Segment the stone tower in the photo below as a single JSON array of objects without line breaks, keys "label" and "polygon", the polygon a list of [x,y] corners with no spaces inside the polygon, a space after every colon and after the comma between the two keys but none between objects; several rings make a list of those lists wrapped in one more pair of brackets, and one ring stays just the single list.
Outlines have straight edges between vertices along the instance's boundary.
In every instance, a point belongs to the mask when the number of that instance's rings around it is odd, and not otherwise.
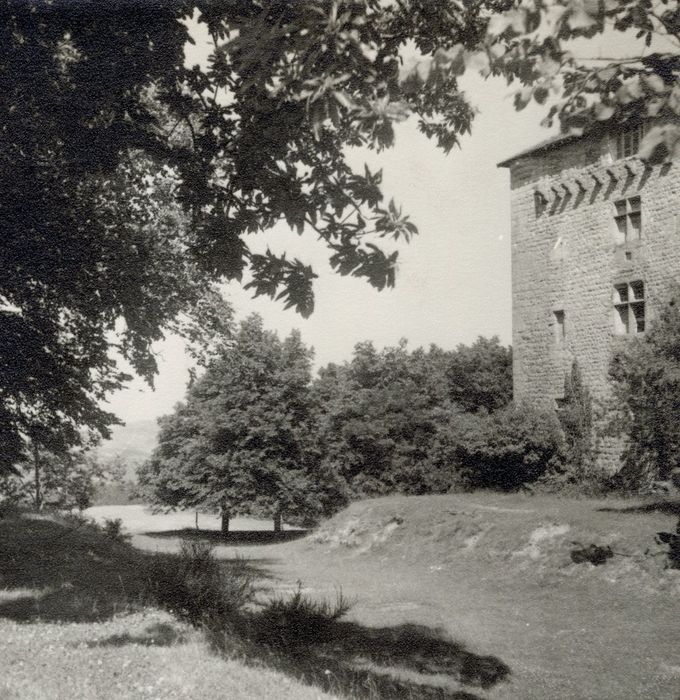
[{"label": "stone tower", "polygon": [[[677,163],[648,166],[636,157],[643,131],[643,124],[615,130],[600,128],[582,136],[563,135],[550,139],[499,164],[510,169],[512,197],[513,378],[515,400],[524,400],[548,408],[557,408],[563,396],[565,375],[575,358],[579,364],[584,380],[596,402],[609,397],[608,365],[614,345],[643,332],[669,291],[669,285],[680,277],[680,168]],[[601,466],[616,467],[620,448],[612,444],[601,446]]]}]

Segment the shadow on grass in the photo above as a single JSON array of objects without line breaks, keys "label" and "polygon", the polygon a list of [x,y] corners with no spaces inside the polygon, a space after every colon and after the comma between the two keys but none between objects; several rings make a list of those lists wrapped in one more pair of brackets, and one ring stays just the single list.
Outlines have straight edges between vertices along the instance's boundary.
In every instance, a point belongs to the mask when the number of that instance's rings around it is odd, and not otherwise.
[{"label": "shadow on grass", "polygon": [[130,644],[134,644],[146,646],[155,646],[160,647],[181,644],[186,641],[186,636],[171,625],[167,623],[157,623],[146,628],[143,634],[137,635],[131,635],[127,633],[112,636],[99,640],[86,643],[88,647],[118,647]]},{"label": "shadow on grass", "polygon": [[[136,609],[149,602],[149,592],[153,587],[155,573],[163,562],[172,560],[172,554],[152,554],[139,551],[127,544],[108,540],[97,530],[88,525],[74,526],[49,519],[25,518],[0,520],[0,616],[26,622],[41,620],[55,622],[86,622],[106,619],[118,613]],[[266,590],[265,583],[271,577],[265,560],[249,559],[246,563],[242,560],[220,559],[220,566],[227,570],[233,567],[247,570],[248,575],[262,583],[261,589]]]},{"label": "shadow on grass", "polygon": [[231,546],[250,545],[264,545],[277,544],[297,540],[307,535],[308,531],[303,529],[297,530],[285,530],[281,532],[267,531],[234,531],[224,534],[216,530],[205,530],[186,528],[178,530],[160,531],[139,533],[147,537],[163,539],[169,538],[208,541],[215,545],[227,545]]},{"label": "shadow on grass", "polygon": [[328,621],[303,643],[292,643],[287,639],[291,631],[277,625],[275,621],[262,614],[255,614],[243,624],[249,627],[241,636],[250,638],[246,646],[234,649],[234,632],[224,633],[216,631],[209,633],[213,645],[221,651],[243,653],[250,663],[263,664],[291,676],[300,682],[318,687],[325,691],[353,698],[390,699],[437,698],[443,700],[481,700],[472,690],[480,688],[486,690],[509,678],[510,668],[497,657],[478,655],[466,649],[464,645],[453,640],[444,631],[414,624],[380,628],[365,627],[353,622]]},{"label": "shadow on grass", "polygon": [[[414,624],[375,628],[339,620],[348,608],[340,599],[335,607],[311,603],[301,596],[271,601],[259,607],[230,605],[231,593],[226,594],[227,605],[218,615],[210,616],[210,598],[200,597],[213,584],[197,570],[198,578],[191,579],[197,607],[194,623],[202,625],[216,650],[250,664],[273,668],[309,685],[350,698],[480,700],[477,689],[488,689],[507,679],[511,670],[498,657],[473,653],[441,631]],[[0,615],[20,621],[83,622],[100,620],[148,603],[159,603],[165,598],[166,607],[176,610],[171,591],[174,581],[173,555],[142,553],[125,543],[111,542],[90,526],[75,527],[51,520],[22,518],[0,521]],[[137,635],[125,633],[90,642],[90,646],[115,647],[133,644],[164,646],[183,642],[182,633],[169,624],[157,624]],[[273,577],[261,560],[215,560],[215,564],[235,581],[252,579],[263,585]],[[150,595],[155,583],[170,596]],[[171,576],[169,589],[163,585],[163,572]]]},{"label": "shadow on grass", "polygon": [[669,515],[680,517],[680,500],[676,500],[660,499],[662,500],[622,507],[606,507],[598,508],[598,511],[603,512],[638,513],[646,513],[657,512]]}]

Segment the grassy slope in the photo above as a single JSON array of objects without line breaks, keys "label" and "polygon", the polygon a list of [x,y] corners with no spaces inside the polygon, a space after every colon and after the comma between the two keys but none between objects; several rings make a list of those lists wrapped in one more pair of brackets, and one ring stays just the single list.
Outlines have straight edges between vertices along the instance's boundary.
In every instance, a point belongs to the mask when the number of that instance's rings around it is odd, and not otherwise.
[{"label": "grassy slope", "polygon": [[[657,508],[624,501],[594,501],[477,493],[458,496],[381,499],[354,505],[318,531],[313,549],[323,548],[329,560],[335,560],[346,590],[362,590],[363,618],[377,624],[415,618],[426,624],[440,624],[475,651],[496,656],[511,668],[511,681],[489,691],[489,697],[508,698],[678,699],[680,682],[680,572],[663,571],[663,556],[644,556],[645,549],[656,550],[654,532],[675,527],[678,504]],[[620,554],[601,567],[571,562],[572,541],[610,545]]]},{"label": "grassy slope", "polygon": [[[379,499],[355,504],[305,539],[253,547],[251,538],[235,536],[217,551],[224,559],[246,556],[264,586],[278,592],[294,590],[300,578],[311,595],[332,599],[338,587],[357,601],[347,623],[336,625],[326,639],[310,648],[303,659],[260,661],[290,674],[305,665],[338,675],[356,667],[368,668],[375,697],[397,697],[389,691],[380,692],[380,679],[384,674],[411,679],[399,697],[425,698],[427,688],[450,687],[439,697],[476,699],[677,699],[680,692],[680,572],[663,571],[663,558],[646,555],[656,531],[674,529],[678,504],[642,507],[631,501],[594,501],[477,493],[469,495]],[[106,622],[71,625],[20,625],[0,622],[0,634],[9,634],[14,652],[0,650],[0,667],[8,667],[9,653],[16,654],[4,689],[20,689],[19,698],[49,697],[44,690],[59,681],[66,697],[122,697],[111,690],[119,680],[97,668],[120,670],[130,653],[131,670],[125,670],[127,697],[157,697],[153,684],[162,676],[164,698],[194,696],[248,698],[324,697],[323,693],[295,683],[280,672],[250,668],[211,656],[197,635],[167,618],[111,617],[123,581],[128,599],[134,594],[139,568],[130,549],[115,557],[85,539],[76,543],[81,559],[68,563],[75,550],[71,544],[56,552],[54,544],[42,546],[0,523],[0,564],[7,588],[16,599],[22,588],[71,583],[42,598],[38,611],[32,598],[26,620],[73,608],[76,620],[90,619],[93,605]],[[571,562],[572,541],[609,545],[620,554],[599,567]],[[176,532],[135,536],[137,544],[169,552],[177,544]],[[20,670],[16,647],[37,648],[29,672]],[[152,517],[140,523],[137,508],[132,528],[138,532],[158,530]],[[40,681],[42,653],[57,672],[52,680]],[[0,613],[21,619],[19,602],[6,599]],[[71,677],[99,685],[68,692]],[[51,638],[76,634],[76,647]],[[354,689],[338,680],[334,688]],[[6,579],[20,562],[19,574]]]},{"label": "grassy slope", "polygon": [[[680,572],[663,571],[663,556],[644,555],[645,549],[660,550],[654,543],[655,531],[674,529],[679,505],[641,506],[631,501],[595,501],[478,493],[458,496],[385,498],[355,504],[304,540],[283,545],[239,550],[257,559],[278,580],[273,583],[281,590],[301,578],[312,593],[328,597],[338,587],[357,600],[351,619],[389,632],[406,623],[416,622],[431,628],[439,626],[466,650],[471,663],[483,664],[487,658],[509,665],[510,678],[485,689],[472,687],[475,698],[614,700],[645,698],[677,700],[680,690]],[[599,567],[571,562],[572,541],[610,545],[621,554]],[[224,548],[224,556],[233,556],[233,548]]]},{"label": "grassy slope", "polygon": [[283,674],[261,668],[248,667],[236,660],[223,660],[210,653],[202,635],[173,619],[170,615],[143,605],[145,555],[126,546],[110,543],[88,528],[74,528],[46,519],[8,519],[0,522],[0,696],[4,700],[47,700],[67,698],[110,700],[122,698],[250,698],[275,697],[293,700],[332,697],[298,683]]},{"label": "grassy slope", "polygon": [[283,674],[260,668],[248,667],[236,660],[223,660],[210,653],[200,634],[178,623],[167,613],[148,610],[95,623],[36,623],[28,625],[0,619],[0,632],[3,642],[0,646],[0,697],[4,700],[112,700],[144,698],[156,698],[164,700],[207,698],[241,698],[256,700],[264,697],[311,700],[330,696],[301,685]]}]

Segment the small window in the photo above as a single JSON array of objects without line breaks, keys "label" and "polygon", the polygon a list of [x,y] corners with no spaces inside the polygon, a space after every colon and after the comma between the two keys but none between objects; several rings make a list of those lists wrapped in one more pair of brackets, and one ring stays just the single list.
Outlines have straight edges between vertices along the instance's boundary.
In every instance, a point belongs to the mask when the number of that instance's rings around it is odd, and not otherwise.
[{"label": "small window", "polygon": [[622,244],[640,240],[642,224],[641,217],[641,198],[638,196],[627,199],[619,200],[615,202],[615,220],[617,228],[617,243]]},{"label": "small window", "polygon": [[615,332],[620,335],[639,334],[645,332],[645,297],[644,282],[638,280],[627,283],[618,284],[614,286],[614,320]]},{"label": "small window", "polygon": [[617,136],[617,159],[626,158],[636,155],[639,149],[644,133],[643,124],[638,124],[627,128],[620,132]]},{"label": "small window", "polygon": [[564,342],[566,337],[565,318],[565,314],[563,310],[558,310],[553,312],[554,320],[554,325],[555,343],[558,345],[562,345]]}]

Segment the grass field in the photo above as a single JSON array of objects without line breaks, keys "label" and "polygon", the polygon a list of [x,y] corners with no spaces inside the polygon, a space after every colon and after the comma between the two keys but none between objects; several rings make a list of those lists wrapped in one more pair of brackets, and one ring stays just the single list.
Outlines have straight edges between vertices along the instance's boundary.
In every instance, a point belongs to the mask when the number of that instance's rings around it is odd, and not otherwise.
[{"label": "grass field", "polygon": [[[550,498],[472,494],[468,496],[388,499],[354,505],[315,535],[316,546],[325,548],[325,560],[316,559],[316,567],[334,571],[334,582],[350,594],[360,592],[360,604],[355,612],[366,623],[382,625],[413,619],[430,626],[439,625],[474,653],[495,656],[510,668],[509,680],[490,689],[481,697],[506,698],[590,698],[594,699],[680,698],[680,573],[662,570],[664,556],[644,556],[645,549],[658,550],[653,539],[655,531],[674,528],[673,508],[636,510],[634,503],[558,500]],[[618,554],[602,566],[572,563],[573,541],[610,545]]]},{"label": "grass field", "polygon": [[[577,500],[477,493],[469,495],[380,499],[355,504],[304,538],[292,530],[275,540],[273,532],[257,536],[255,521],[232,522],[233,533],[225,544],[218,541],[215,521],[199,520],[202,532],[195,532],[193,514],[155,517],[132,505],[100,517],[122,517],[138,549],[107,549],[93,540],[76,540],[48,521],[26,521],[21,528],[0,524],[0,634],[9,641],[0,652],[0,667],[10,669],[0,682],[0,697],[24,698],[61,697],[176,697],[287,698],[325,697],[322,687],[344,696],[480,699],[679,699],[680,691],[680,572],[665,570],[663,548],[654,543],[654,532],[674,529],[680,507],[674,503]],[[290,594],[302,582],[303,591],[314,599],[333,599],[339,590],[355,603],[348,615],[305,651],[304,659],[259,656],[256,661],[219,658],[209,652],[201,635],[160,612],[142,608],[129,613],[129,600],[134,599],[140,558],[178,548],[180,534],[216,541],[216,553],[227,565],[236,558],[246,559],[265,596]],[[615,554],[601,566],[571,561],[575,543],[609,545]],[[112,668],[118,672],[126,692],[116,694]],[[313,688],[298,682],[299,676],[322,679]],[[54,527],[61,538],[40,546]],[[388,688],[381,679],[399,679]],[[300,672],[316,667],[318,675]]]},{"label": "grass field", "polygon": [[309,700],[335,697],[299,683],[285,674],[260,666],[255,668],[236,658],[221,658],[212,652],[203,634],[149,604],[146,595],[149,557],[125,544],[110,542],[89,528],[42,517],[0,519],[0,699],[4,700],[113,700],[145,698],[171,699],[222,698],[243,698],[255,700],[264,697]]}]

